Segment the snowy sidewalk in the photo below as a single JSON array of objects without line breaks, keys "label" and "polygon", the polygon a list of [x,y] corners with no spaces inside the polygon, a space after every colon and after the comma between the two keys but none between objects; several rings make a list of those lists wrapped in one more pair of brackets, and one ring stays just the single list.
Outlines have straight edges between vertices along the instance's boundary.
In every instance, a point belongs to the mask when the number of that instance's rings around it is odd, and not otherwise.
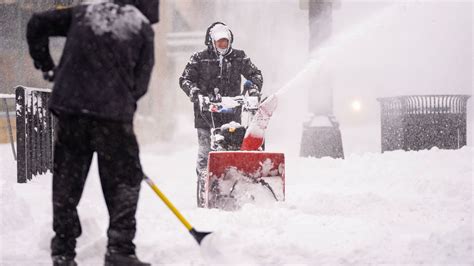
[{"label": "snowy sidewalk", "polygon": [[[237,213],[195,208],[194,148],[164,155],[142,154],[142,162],[146,172],[198,230],[215,232],[210,242],[227,255],[226,261],[214,261],[202,254],[192,238],[147,186],[143,183],[138,213],[137,251],[141,258],[156,265],[207,265],[215,263],[266,265],[300,264],[307,265],[425,264],[452,265],[473,265],[473,208],[472,193],[474,148],[466,147],[455,151],[433,150],[417,152],[398,151],[382,154],[369,153],[359,156],[350,156],[345,160],[300,158],[296,157],[287,158],[286,174],[287,178],[287,202],[261,206],[247,205]],[[27,184],[16,184],[16,167],[9,155],[9,145],[0,145],[1,193],[0,265],[50,265],[49,242],[52,235],[51,224],[51,175],[44,175]],[[102,265],[106,241],[105,235],[108,219],[95,165],[91,169],[79,210],[84,232],[78,243],[78,261],[80,265]]]}]

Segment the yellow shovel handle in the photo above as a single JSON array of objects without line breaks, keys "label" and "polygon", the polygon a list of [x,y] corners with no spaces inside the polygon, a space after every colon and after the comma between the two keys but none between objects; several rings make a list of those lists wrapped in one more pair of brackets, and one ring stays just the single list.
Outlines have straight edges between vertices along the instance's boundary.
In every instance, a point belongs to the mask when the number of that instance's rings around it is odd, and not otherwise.
[{"label": "yellow shovel handle", "polygon": [[144,179],[145,181],[160,198],[175,215],[188,230],[190,231],[194,228],[191,225],[184,217],[168,199],[158,188],[151,179],[145,176]]}]

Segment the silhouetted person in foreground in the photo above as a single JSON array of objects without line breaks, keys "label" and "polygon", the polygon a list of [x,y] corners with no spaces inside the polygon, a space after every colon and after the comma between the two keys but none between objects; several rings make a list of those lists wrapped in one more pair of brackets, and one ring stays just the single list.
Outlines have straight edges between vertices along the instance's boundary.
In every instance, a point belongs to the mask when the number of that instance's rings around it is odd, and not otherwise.
[{"label": "silhouetted person in foreground", "polygon": [[[30,53],[36,68],[40,69],[46,79],[54,82],[49,108],[57,118],[56,134],[54,148],[53,189],[53,227],[55,235],[51,243],[53,265],[77,265],[75,261],[76,238],[81,235],[81,227],[77,210],[93,155],[97,153],[100,178],[103,192],[110,218],[109,222],[107,252],[105,256],[105,265],[151,265],[142,262],[135,256],[135,246],[133,242],[136,230],[136,221],[135,216],[143,174],[139,158],[139,151],[133,128],[133,119],[138,101],[147,91],[151,74],[154,64],[154,33],[151,25],[158,22],[158,0],[112,0],[94,4],[85,4],[63,9],[53,10],[34,14],[28,23],[27,36]],[[55,65],[49,52],[49,38],[55,36],[66,37],[66,43],[59,65]]]}]

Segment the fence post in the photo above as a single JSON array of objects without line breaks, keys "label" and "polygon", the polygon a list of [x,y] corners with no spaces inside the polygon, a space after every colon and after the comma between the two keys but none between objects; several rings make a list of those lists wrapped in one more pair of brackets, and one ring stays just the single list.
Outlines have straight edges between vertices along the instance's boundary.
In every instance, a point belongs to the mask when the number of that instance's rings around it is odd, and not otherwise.
[{"label": "fence post", "polygon": [[27,166],[26,153],[26,130],[25,115],[26,111],[25,100],[25,90],[22,86],[15,88],[16,98],[16,119],[17,141],[17,183],[26,183],[26,170]]}]

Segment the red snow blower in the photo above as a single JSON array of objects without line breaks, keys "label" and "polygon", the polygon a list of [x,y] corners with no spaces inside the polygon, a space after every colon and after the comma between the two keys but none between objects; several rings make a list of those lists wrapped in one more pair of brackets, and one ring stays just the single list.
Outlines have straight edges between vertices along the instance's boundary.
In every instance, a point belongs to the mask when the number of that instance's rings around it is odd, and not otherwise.
[{"label": "red snow blower", "polygon": [[[208,97],[199,96],[201,115],[210,117],[211,131],[211,151],[208,158],[208,172],[204,186],[204,197],[205,207],[229,210],[235,210],[248,203],[284,201],[285,197],[285,163],[284,154],[280,153],[263,151],[264,141],[264,134],[270,119],[277,105],[277,97],[273,94],[261,103],[258,97],[245,96],[208,98]],[[225,124],[218,128],[215,127],[213,117],[214,113],[232,112],[240,107],[242,111],[242,121],[247,120],[246,126],[235,122]]]}]

